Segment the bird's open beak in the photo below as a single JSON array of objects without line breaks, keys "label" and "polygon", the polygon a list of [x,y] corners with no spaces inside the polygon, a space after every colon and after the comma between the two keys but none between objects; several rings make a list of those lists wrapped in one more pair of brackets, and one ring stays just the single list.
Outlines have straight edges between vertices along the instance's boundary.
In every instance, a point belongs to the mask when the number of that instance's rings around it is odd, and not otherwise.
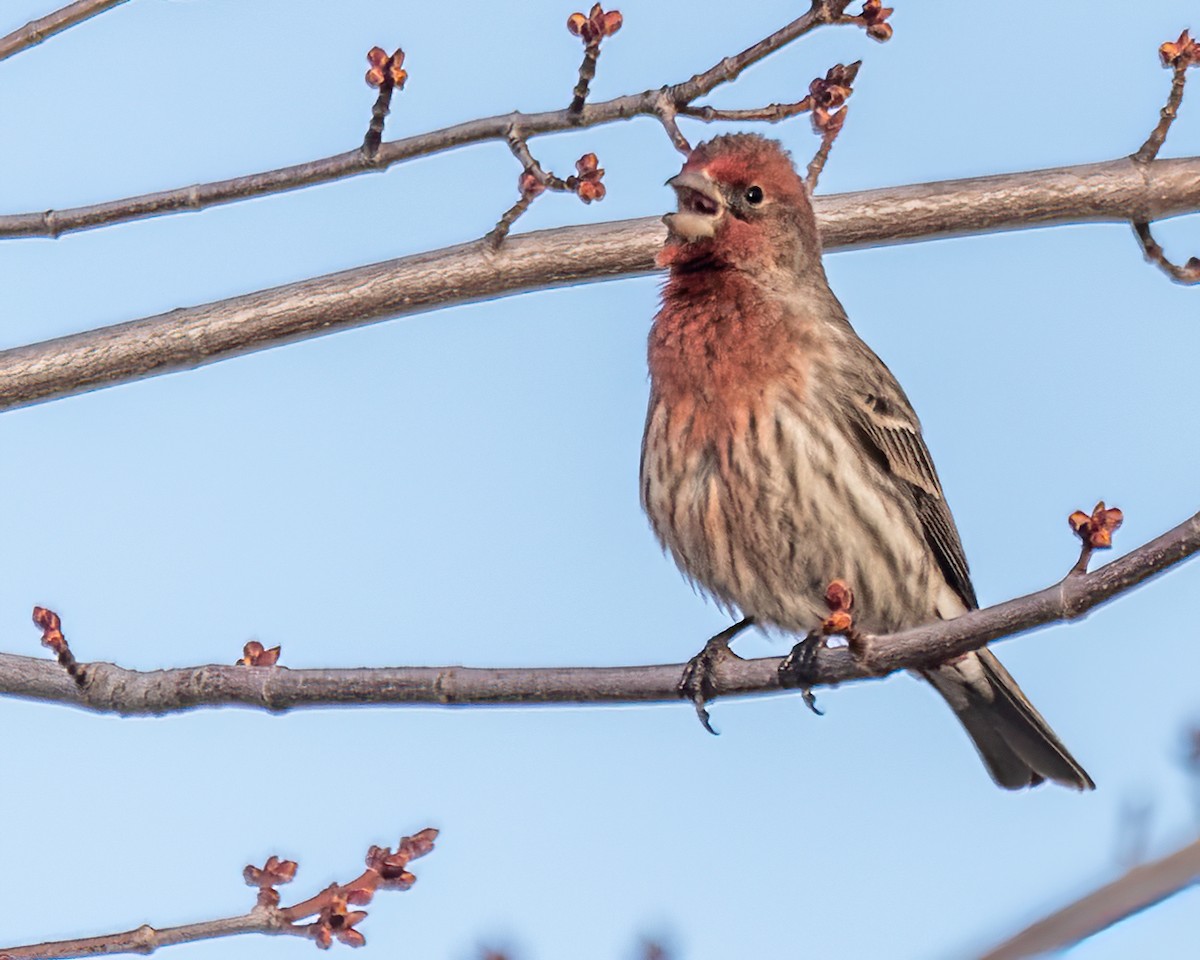
[{"label": "bird's open beak", "polygon": [[684,171],[666,182],[677,192],[678,210],[663,217],[663,221],[673,235],[687,242],[693,242],[713,237],[719,224],[725,213],[724,200],[712,180],[698,172]]}]

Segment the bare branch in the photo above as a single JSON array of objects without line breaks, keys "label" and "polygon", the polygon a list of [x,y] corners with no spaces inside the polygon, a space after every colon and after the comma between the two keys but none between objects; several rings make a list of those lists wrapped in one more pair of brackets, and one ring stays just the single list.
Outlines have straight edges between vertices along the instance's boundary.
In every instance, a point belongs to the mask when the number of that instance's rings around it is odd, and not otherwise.
[{"label": "bare branch", "polygon": [[[54,662],[0,653],[0,695],[68,705],[97,712],[152,716],[194,708],[237,705],[279,711],[303,706],[407,704],[474,705],[497,704],[666,702],[680,700],[679,683],[685,667],[681,664],[603,668],[502,668],[430,667],[291,670],[277,667],[211,666],[142,672],[103,663],[81,663],[75,679]],[[845,647],[819,649],[812,662],[813,685],[830,685],[881,677],[896,671],[931,665],[1038,626],[1082,618],[1088,611],[1200,551],[1200,517],[1198,513],[1174,529],[1088,574],[1070,573],[1062,581],[1039,592],[950,620],[936,622],[882,637],[864,636],[856,653]],[[746,695],[780,691],[779,658],[726,659],[714,667],[711,695]]]},{"label": "bare branch", "polygon": [[[522,189],[517,201],[503,213],[491,231],[485,235],[485,241],[494,249],[498,249],[501,244],[507,236],[513,224],[528,210],[536,196],[540,195],[540,191]],[[528,182],[532,182],[532,173],[528,177],[522,176],[522,185]]]},{"label": "bare branch", "polygon": [[[178,370],[188,369],[256,350],[410,314],[522,292],[651,272],[666,232],[658,217],[543,231],[510,238],[498,254],[479,241],[394,260],[0,352],[0,411]],[[1125,158],[1107,163],[890,188],[816,198],[816,210],[827,249],[838,249],[1055,224],[1159,219],[1200,209],[1200,158],[1135,163]]]},{"label": "bare branch", "polygon": [[[365,937],[355,928],[368,914],[355,908],[368,904],[378,891],[410,889],[417,878],[406,869],[410,862],[433,851],[438,830],[426,828],[413,835],[401,838],[394,853],[391,848],[372,846],[366,856],[366,870],[346,884],[333,883],[315,895],[287,907],[281,906],[277,887],[293,880],[298,864],[272,856],[263,867],[247,866],[242,874],[247,885],[258,888],[257,904],[245,915],[159,929],[147,925],[125,932],[26,946],[0,948],[0,960],[49,960],[130,953],[148,954],[162,947],[251,933],[298,936],[314,940],[319,947],[328,948],[334,939],[353,947],[365,945]],[[299,922],[312,916],[312,922]]]},{"label": "bare branch", "polygon": [[828,159],[830,151],[844,124],[847,110],[846,101],[852,93],[852,85],[861,66],[861,60],[848,65],[838,64],[829,70],[824,78],[815,78],[810,85],[809,94],[812,101],[812,124],[814,131],[821,135],[820,147],[806,168],[805,186],[810,196],[814,193],[820,175]]},{"label": "bare branch", "polygon": [[112,955],[129,953],[147,954],[161,947],[251,933],[305,935],[278,917],[279,910],[257,907],[244,915],[166,928],[155,928],[148,925],[117,933],[26,946],[5,948],[0,957],[15,960],[59,960],[67,958]]},{"label": "bare branch", "polygon": [[363,154],[372,160],[376,157],[381,144],[386,118],[389,113],[393,93],[396,88],[403,89],[408,74],[402,67],[405,57],[404,50],[397,48],[390,56],[381,47],[374,47],[366,54],[370,66],[365,77],[367,84],[380,90],[372,110],[371,119],[362,146]]},{"label": "bare branch", "polygon": [[[1191,39],[1188,31],[1184,29],[1177,41],[1164,43],[1159,50],[1164,66],[1171,67],[1173,74],[1172,84],[1166,103],[1160,111],[1159,121],[1147,139],[1131,158],[1136,162],[1146,164],[1156,159],[1177,116],[1183,98],[1188,68],[1200,62],[1200,43]],[[1182,267],[1171,261],[1154,238],[1148,219],[1134,219],[1132,225],[1147,260],[1156,265],[1175,281],[1184,284],[1200,283],[1200,260],[1192,256]]]},{"label": "bare branch", "polygon": [[762,121],[770,123],[776,123],[811,110],[813,105],[812,96],[807,96],[801,100],[791,103],[773,103],[761,108],[739,109],[720,109],[707,105],[695,106],[691,105],[680,108],[677,114],[702,120],[706,122],[723,121]]},{"label": "bare branch", "polygon": [[1037,922],[982,956],[979,960],[1018,960],[1068,948],[1176,894],[1200,881],[1200,841],[1196,841],[1161,859],[1135,867],[1119,878]]},{"label": "bare branch", "polygon": [[578,116],[583,107],[589,93],[591,81],[595,78],[597,61],[600,54],[602,40],[620,30],[623,19],[621,13],[615,10],[605,12],[600,3],[595,3],[587,16],[581,13],[574,13],[568,18],[567,27],[570,33],[581,38],[584,45],[584,57],[578,72],[578,81],[573,91],[573,98],[568,108],[570,114]]},{"label": "bare branch", "polygon": [[56,11],[41,18],[29,22],[17,30],[0,39],[0,61],[40,43],[52,36],[125,2],[127,0],[78,0]]},{"label": "bare branch", "polygon": [[1172,83],[1168,98],[1160,112],[1159,121],[1140,148],[1133,155],[1134,160],[1145,163],[1156,159],[1177,116],[1183,97],[1186,81],[1186,70],[1200,61],[1200,45],[1191,39],[1188,31],[1184,30],[1177,41],[1163,44],[1159,52],[1164,66],[1172,69]]},{"label": "bare branch", "polygon": [[57,237],[66,233],[186,210],[199,210],[216,205],[266,195],[385,169],[398,162],[488,140],[505,140],[510,129],[519,129],[524,137],[615,122],[641,115],[662,119],[665,115],[660,102],[663,97],[676,109],[735,79],[747,67],[816,28],[839,20],[849,0],[818,0],[809,11],[765,39],[684,82],[581,107],[530,114],[515,113],[470,121],[424,134],[381,144],[373,155],[357,149],[318,160],[261,173],[64,210],[0,215],[0,237]]},{"label": "bare branch", "polygon": [[513,224],[524,214],[535,199],[547,190],[574,193],[586,204],[603,199],[606,189],[603,184],[604,170],[598,166],[598,159],[594,153],[583,154],[576,163],[576,174],[564,179],[546,171],[532,155],[527,142],[514,127],[507,137],[510,150],[522,165],[522,172],[518,180],[519,199],[501,217],[495,226],[484,238],[493,251],[497,250],[508,234]]},{"label": "bare branch", "polygon": [[[664,92],[656,102],[655,113],[673,146],[686,156],[690,153],[692,148],[690,143],[679,127],[676,119],[681,111],[669,97]],[[722,118],[717,116],[706,118],[706,122]]]},{"label": "bare branch", "polygon": [[1184,285],[1200,284],[1200,258],[1192,256],[1183,264],[1177,264],[1168,258],[1164,250],[1154,237],[1149,223],[1145,221],[1133,221],[1132,226],[1147,261],[1156,265],[1173,280]]}]

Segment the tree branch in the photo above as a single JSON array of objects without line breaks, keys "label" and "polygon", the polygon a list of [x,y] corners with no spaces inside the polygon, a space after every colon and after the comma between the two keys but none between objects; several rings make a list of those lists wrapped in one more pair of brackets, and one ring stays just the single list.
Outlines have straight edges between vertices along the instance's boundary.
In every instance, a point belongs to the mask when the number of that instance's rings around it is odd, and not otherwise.
[{"label": "tree branch", "polygon": [[258,888],[257,904],[244,915],[158,929],[147,925],[129,931],[25,946],[0,948],[0,960],[50,960],[130,953],[149,954],[162,947],[251,933],[298,936],[311,939],[320,947],[328,949],[335,939],[349,946],[362,946],[367,941],[357,927],[368,915],[358,908],[371,902],[378,891],[409,890],[417,878],[406,869],[411,861],[432,852],[439,830],[428,828],[400,839],[396,849],[372,846],[366,854],[366,870],[346,884],[333,883],[316,894],[287,907],[281,906],[278,886],[291,882],[299,865],[272,855],[263,867],[247,866],[242,875],[247,885]]},{"label": "tree branch", "polygon": [[1068,948],[1168,898],[1200,881],[1200,841],[1196,841],[1159,860],[1134,867],[1121,877],[1035,923],[982,956],[979,960],[1018,960]]},{"label": "tree branch", "polygon": [[310,162],[211,183],[197,185],[64,210],[0,215],[0,237],[57,237],[66,233],[186,210],[200,210],[217,205],[285,191],[385,169],[399,162],[489,140],[505,140],[510,129],[519,129],[525,138],[544,133],[579,129],[642,116],[662,117],[664,100],[675,110],[737,78],[744,69],[820,26],[838,21],[850,0],[817,0],[808,12],[752,46],[684,82],[571,109],[526,114],[518,112],[470,121],[435,131],[382,144],[375,153],[357,149]]},{"label": "tree branch", "polygon": [[[193,708],[238,705],[278,711],[304,706],[406,704],[472,705],[497,704],[665,702],[678,700],[683,664],[603,668],[507,668],[429,667],[290,670],[276,667],[253,668],[219,665],[141,672],[105,663],[80,663],[74,677],[55,662],[0,653],[0,695],[64,704],[97,712],[130,715],[159,715]],[[1092,609],[1200,551],[1200,517],[1198,513],[1174,529],[1089,574],[1074,572],[1050,588],[988,608],[882,637],[864,637],[859,656],[844,647],[821,649],[814,659],[814,687],[881,677],[896,671],[930,665],[1041,625],[1078,619]],[[744,695],[780,691],[779,658],[742,659],[733,657],[719,663],[712,682],[715,695]]]},{"label": "tree branch", "polygon": [[125,0],[79,0],[41,18],[29,22],[22,27],[0,39],[0,61],[40,43],[50,37],[92,17],[127,1]]},{"label": "tree branch", "polygon": [[[1173,67],[1173,81],[1167,101],[1161,110],[1159,121],[1144,143],[1130,158],[1136,162],[1146,163],[1156,159],[1177,116],[1183,98],[1187,70],[1200,62],[1200,44],[1190,38],[1186,28],[1175,43],[1167,42],[1159,48],[1164,64]],[[1183,266],[1172,262],[1154,238],[1149,220],[1133,220],[1132,225],[1147,260],[1156,265],[1177,282],[1190,285],[1200,282],[1200,260],[1192,256]]]},{"label": "tree branch", "polygon": [[278,908],[256,907],[248,913],[240,916],[199,922],[168,928],[156,928],[145,925],[129,931],[11,948],[0,954],[0,960],[50,960],[131,953],[148,954],[162,947],[252,933],[275,935],[287,934],[306,936],[305,932],[280,919]]},{"label": "tree branch", "polygon": [[[0,411],[205,364],[265,348],[450,305],[481,301],[515,293],[651,272],[665,233],[658,217],[541,231],[509,238],[498,252],[482,240],[398,259],[0,352]],[[1055,224],[1159,219],[1200,209],[1200,158],[1162,160],[1142,165],[1125,158],[1104,163],[889,188],[816,198],[816,209],[826,248],[839,249]]]}]

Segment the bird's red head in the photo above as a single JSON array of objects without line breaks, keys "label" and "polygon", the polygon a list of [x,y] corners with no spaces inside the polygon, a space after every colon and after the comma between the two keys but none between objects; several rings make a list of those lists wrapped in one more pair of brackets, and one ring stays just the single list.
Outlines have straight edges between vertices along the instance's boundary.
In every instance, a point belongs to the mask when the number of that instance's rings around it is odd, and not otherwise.
[{"label": "bird's red head", "polygon": [[751,270],[780,266],[802,272],[820,262],[820,242],[807,190],[787,153],[779,143],[751,133],[720,136],[695,147],[678,175],[667,182],[677,192],[678,210],[663,217],[671,233],[658,259],[660,266],[687,269],[709,264]]}]

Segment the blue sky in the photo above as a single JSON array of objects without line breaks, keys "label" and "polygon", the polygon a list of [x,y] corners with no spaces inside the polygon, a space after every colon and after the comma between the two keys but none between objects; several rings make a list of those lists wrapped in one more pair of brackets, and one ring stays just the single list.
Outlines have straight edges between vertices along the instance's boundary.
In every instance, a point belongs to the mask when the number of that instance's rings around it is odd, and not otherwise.
[{"label": "blue sky", "polygon": [[[52,706],[0,701],[7,771],[0,797],[0,943],[16,943],[239,913],[252,903],[239,871],[274,852],[300,861],[297,897],[356,873],[366,847],[433,824],[444,832],[412,892],[378,898],[363,929],[374,953],[468,959],[481,942],[510,945],[521,959],[629,957],[641,935],[660,936],[686,957],[965,957],[1118,871],[1125,810],[1150,806],[1150,852],[1164,852],[1193,835],[1182,731],[1200,715],[1195,605],[1200,565],[1174,571],[1085,621],[1000,644],[999,654],[1100,786],[1088,797],[1050,788],[1013,796],[993,787],[944,705],[906,676],[822,693],[823,719],[789,696],[717,703],[710,738],[686,707],[327,710],[273,717],[228,709],[153,720],[98,718]],[[283,646],[287,666],[386,664],[605,665],[683,661],[726,622],[663,558],[637,505],[637,460],[647,388],[643,348],[660,281],[647,277],[478,304],[383,324],[0,416],[6,563],[0,586],[4,650],[37,653],[32,605],[57,609],[78,656],[142,668],[233,661],[248,638]],[[921,416],[985,605],[1048,585],[1076,559],[1066,515],[1101,498],[1126,511],[1117,551],[1139,545],[1197,510],[1197,295],[1144,264],[1127,225],[1066,227],[829,255],[828,275],[859,330],[896,372]],[[69,206],[268,169],[349,149],[360,142],[374,95],[361,81],[369,46],[405,47],[410,78],[387,128],[392,138],[491,113],[565,105],[581,54],[559,3],[508,5],[134,0],[0,65],[0,192],[5,212]],[[1170,82],[1155,49],[1189,23],[1189,3],[1101,1],[1087,6],[1019,4],[973,14],[937,4],[899,3],[894,41],[880,47],[853,29],[826,30],[751,70],[712,102],[740,107],[796,98],[834,62],[865,59],[846,128],[821,182],[822,193],[1103,160],[1134,151],[1154,123]],[[518,168],[503,144],[484,144],[311,190],[49,240],[2,243],[6,347],[479,237],[513,200]],[[605,47],[593,91],[601,98],[684,79],[795,17],[798,4],[625,4],[625,29]],[[652,120],[535,139],[534,154],[560,174],[584,151],[599,153],[610,195],[590,208],[558,195],[539,200],[519,229],[663,213],[680,159]],[[1194,890],[1076,949],[1080,960],[1171,954],[1196,931]],[[173,949],[193,958],[303,956],[304,942],[250,938]],[[1190,95],[1164,155],[1200,151],[1200,107]],[[1157,228],[1178,260],[1200,249],[1195,217]],[[771,129],[802,159],[816,146],[803,118]],[[49,11],[45,0],[8,0],[0,33]],[[780,642],[753,634],[738,643],[743,655],[780,654]]]}]

